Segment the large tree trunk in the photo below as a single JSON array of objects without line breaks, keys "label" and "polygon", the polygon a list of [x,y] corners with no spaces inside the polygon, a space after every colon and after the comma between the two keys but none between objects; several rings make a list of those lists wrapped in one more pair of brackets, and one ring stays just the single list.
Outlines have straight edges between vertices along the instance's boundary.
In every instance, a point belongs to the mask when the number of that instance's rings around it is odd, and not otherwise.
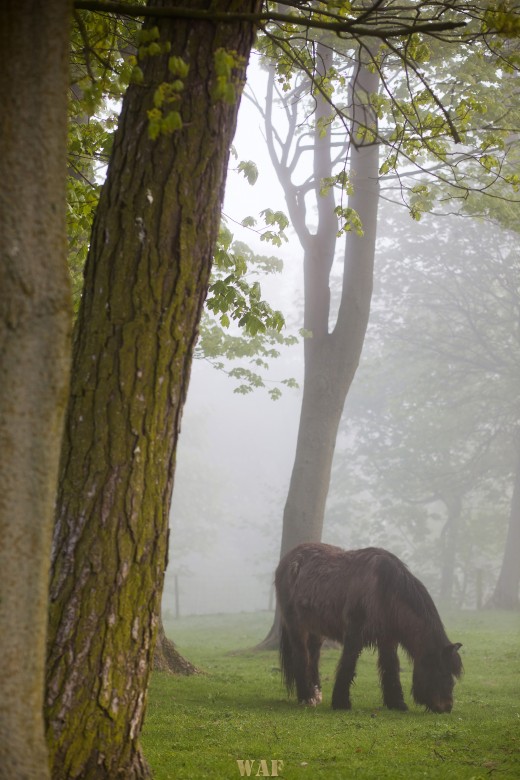
[{"label": "large tree trunk", "polygon": [[0,675],[0,779],[5,780],[44,780],[49,777],[43,718],[44,675],[49,565],[60,445],[68,390],[72,312],[66,256],[66,146],[69,10],[67,0],[31,1],[5,0],[0,5],[0,467],[0,630],[1,652]]},{"label": "large tree trunk", "polygon": [[520,434],[516,435],[516,470],[508,529],[501,569],[494,591],[487,604],[488,607],[503,609],[518,609],[520,605],[519,599],[520,577]]},{"label": "large tree trunk", "polygon": [[[206,292],[218,228],[230,144],[234,133],[239,101],[227,102],[216,99],[215,52],[220,49],[234,50],[241,59],[236,75],[241,84],[253,39],[252,25],[159,20],[161,43],[171,42],[171,51],[142,60],[143,86],[131,85],[125,96],[107,177],[94,223],[73,352],[73,378],[63,450],[52,568],[47,697],[47,732],[54,778],[137,779],[150,775],[137,742],[142,726],[167,554],[167,532],[177,438],[199,319]],[[185,122],[182,129],[152,142],[148,135],[148,117],[158,85],[173,80],[167,64],[171,55],[182,57],[190,66],[180,101],[174,105]],[[196,8],[236,9],[237,2],[198,0]],[[259,10],[259,0],[239,4],[242,10]]]},{"label": "large tree trunk", "polygon": [[[330,292],[329,280],[334,254],[336,231],[331,223],[333,205],[328,198],[318,196],[319,220],[315,236],[299,230],[300,239],[304,247],[304,278],[305,300],[304,328],[313,335],[305,340],[304,353],[305,366],[303,396],[295,459],[283,519],[281,557],[300,542],[321,541],[325,509],[337,432],[346,397],[358,365],[368,322],[372,290],[378,203],[379,156],[377,143],[363,141],[366,128],[376,129],[376,118],[367,104],[367,96],[377,92],[379,84],[377,74],[360,63],[352,81],[351,94],[352,118],[351,138],[356,139],[356,145],[350,144],[350,175],[354,189],[348,200],[348,206],[356,211],[362,221],[363,237],[351,231],[346,241],[342,295],[335,328],[329,333]],[[322,179],[330,176],[330,135],[321,131],[318,125],[315,141],[315,167],[316,187],[319,192]],[[276,647],[279,639],[279,618],[277,610],[273,626],[260,647]],[[325,101],[318,99],[317,120],[330,110]],[[328,55],[324,46],[317,54],[327,69]]]}]

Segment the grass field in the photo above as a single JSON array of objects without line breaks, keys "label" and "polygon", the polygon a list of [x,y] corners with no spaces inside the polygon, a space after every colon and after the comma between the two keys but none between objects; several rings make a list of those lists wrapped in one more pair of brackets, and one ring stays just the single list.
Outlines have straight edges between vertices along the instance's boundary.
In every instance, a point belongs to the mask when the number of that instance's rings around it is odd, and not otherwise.
[{"label": "grass field", "polygon": [[[443,616],[451,641],[461,641],[465,675],[455,688],[455,704],[451,715],[432,715],[411,703],[411,668],[406,657],[402,656],[402,681],[409,710],[406,714],[382,708],[375,655],[368,650],[362,654],[352,695],[353,709],[347,713],[330,709],[334,671],[340,652],[330,649],[322,653],[323,704],[315,709],[299,706],[294,699],[288,699],[281,683],[276,652],[252,652],[250,648],[266,634],[273,616],[265,613],[183,618],[164,626],[182,653],[205,673],[187,679],[156,672],[153,676],[143,740],[145,754],[154,771],[155,780],[203,780],[210,777],[225,780],[242,777],[238,760],[256,762],[249,766],[251,777],[277,776],[284,778],[324,778],[328,780],[404,778],[516,778],[520,779],[520,615],[470,612]],[[283,760],[283,765],[271,764],[272,760]],[[247,777],[247,764],[241,768]]]}]

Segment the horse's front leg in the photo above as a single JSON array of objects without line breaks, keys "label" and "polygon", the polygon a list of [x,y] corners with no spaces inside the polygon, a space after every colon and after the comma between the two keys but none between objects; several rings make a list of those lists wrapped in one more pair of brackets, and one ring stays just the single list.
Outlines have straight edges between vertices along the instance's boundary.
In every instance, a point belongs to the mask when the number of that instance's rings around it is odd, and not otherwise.
[{"label": "horse's front leg", "polygon": [[408,708],[404,701],[403,693],[399,675],[399,661],[396,643],[380,641],[378,644],[379,657],[378,662],[384,705],[391,709],[396,709],[405,712]]},{"label": "horse's front leg", "polygon": [[355,670],[358,658],[361,652],[363,647],[360,633],[351,631],[344,638],[343,652],[337,668],[336,677],[332,698],[332,709],[351,709],[350,692],[350,687],[355,676]]},{"label": "horse's front leg", "polygon": [[320,636],[316,634],[310,634],[307,641],[309,657],[310,680],[313,687],[313,691],[316,704],[320,704],[322,701],[321,680],[320,682],[319,667],[320,653],[322,644],[322,640]]}]

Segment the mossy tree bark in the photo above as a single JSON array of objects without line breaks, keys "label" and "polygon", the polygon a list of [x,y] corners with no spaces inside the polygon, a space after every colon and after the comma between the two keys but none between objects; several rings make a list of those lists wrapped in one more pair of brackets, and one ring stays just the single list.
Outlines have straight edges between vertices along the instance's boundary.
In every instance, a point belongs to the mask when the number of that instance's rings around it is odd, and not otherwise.
[{"label": "mossy tree bark", "polygon": [[0,464],[0,639],[2,648],[0,670],[0,779],[5,780],[44,780],[49,777],[43,718],[45,647],[50,554],[59,457],[69,379],[72,309],[66,257],[66,169],[69,0],[50,0],[46,2],[6,0],[0,4]]},{"label": "mossy tree bark", "polygon": [[[243,58],[234,75],[242,83],[254,33],[250,23],[222,24],[161,19],[149,21],[159,26],[161,43],[170,42],[171,51],[142,60],[143,85],[131,85],[127,92],[92,233],[83,295],[74,338],[71,395],[63,447],[52,568],[46,714],[53,778],[131,779],[149,776],[138,742],[143,719],[167,554],[167,532],[176,445],[199,319],[206,292],[218,227],[230,144],[234,133],[239,100],[229,103],[215,99],[215,52],[220,49],[233,50]],[[148,116],[157,86],[172,79],[167,60],[174,54],[190,65],[178,105],[184,128],[152,142],[148,136]],[[261,2],[199,1],[191,5],[222,10],[258,10]],[[177,4],[171,0],[157,0],[156,5]]]},{"label": "mossy tree bark", "polygon": [[[318,207],[318,221],[315,233],[311,233],[305,222],[305,209],[296,186],[290,180],[291,167],[275,161],[278,176],[284,189],[292,222],[304,251],[304,328],[313,335],[304,341],[304,386],[295,458],[283,518],[281,557],[299,543],[321,540],[336,437],[346,397],[358,366],[368,322],[372,292],[379,189],[379,148],[377,143],[366,139],[377,126],[377,118],[368,103],[368,95],[377,93],[380,78],[360,59],[351,83],[351,140],[349,173],[354,189],[348,200],[348,206],[356,211],[362,221],[363,237],[351,232],[346,239],[341,297],[335,326],[330,330],[330,277],[336,243],[337,225],[332,194],[320,195],[322,181],[332,176],[330,124],[319,125],[332,110],[323,99],[317,98],[314,149],[314,173]],[[273,626],[259,648],[276,648],[279,641],[279,616],[277,610]],[[330,66],[330,51],[319,44],[317,59],[325,73]]]}]

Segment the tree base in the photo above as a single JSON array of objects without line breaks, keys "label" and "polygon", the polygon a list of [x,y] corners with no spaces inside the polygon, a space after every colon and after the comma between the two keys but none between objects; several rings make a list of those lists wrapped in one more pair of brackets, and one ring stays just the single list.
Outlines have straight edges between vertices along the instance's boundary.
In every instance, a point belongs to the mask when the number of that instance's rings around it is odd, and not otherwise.
[{"label": "tree base", "polygon": [[520,611],[520,602],[518,598],[499,592],[495,592],[486,603],[484,606],[485,609],[492,609],[512,611]]},{"label": "tree base", "polygon": [[200,670],[180,655],[172,641],[166,637],[162,621],[160,621],[157,635],[153,666],[153,670],[183,675],[187,676],[200,673]]},{"label": "tree base", "polygon": [[264,639],[258,644],[252,648],[254,651],[275,650],[279,650],[280,640],[280,630],[281,628],[278,610],[276,610],[273,625]]}]

